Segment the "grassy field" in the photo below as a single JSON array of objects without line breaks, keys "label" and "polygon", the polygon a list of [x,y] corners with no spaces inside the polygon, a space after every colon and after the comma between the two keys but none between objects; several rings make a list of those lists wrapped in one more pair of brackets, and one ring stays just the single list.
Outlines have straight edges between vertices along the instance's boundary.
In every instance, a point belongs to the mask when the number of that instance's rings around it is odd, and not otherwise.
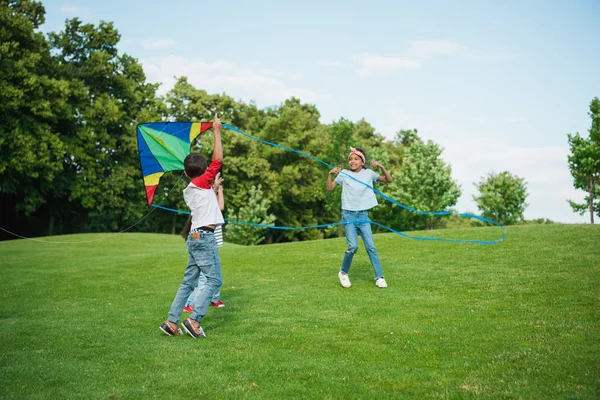
[{"label": "grassy field", "polygon": [[[351,270],[352,288],[343,290],[336,277],[345,248],[344,238],[253,247],[226,244],[221,250],[224,278],[222,297],[226,308],[211,308],[202,323],[208,338],[195,340],[188,336],[166,337],[158,329],[180,284],[187,257],[184,242],[179,236],[151,234],[79,235],[42,238],[53,243],[22,240],[0,243],[0,399],[148,399],[242,398],[261,399],[303,398],[510,399],[600,399],[600,226],[580,225],[509,226],[506,241],[491,246],[413,241],[391,234],[375,235],[389,289],[376,289],[371,268],[362,243]],[[497,227],[434,231],[434,236],[489,240],[500,236]]]}]

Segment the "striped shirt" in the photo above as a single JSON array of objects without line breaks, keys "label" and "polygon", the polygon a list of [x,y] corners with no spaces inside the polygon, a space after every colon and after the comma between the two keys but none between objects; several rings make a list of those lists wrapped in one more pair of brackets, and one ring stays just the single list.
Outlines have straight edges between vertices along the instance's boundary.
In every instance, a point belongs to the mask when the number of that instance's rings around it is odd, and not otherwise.
[{"label": "striped shirt", "polygon": [[223,240],[222,225],[218,225],[215,229],[214,233],[218,248],[223,246]]}]

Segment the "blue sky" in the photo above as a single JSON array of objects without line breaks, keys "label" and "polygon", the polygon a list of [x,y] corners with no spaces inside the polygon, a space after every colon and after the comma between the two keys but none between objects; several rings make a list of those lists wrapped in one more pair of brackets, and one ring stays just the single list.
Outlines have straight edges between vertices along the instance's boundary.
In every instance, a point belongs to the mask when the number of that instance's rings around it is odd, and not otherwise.
[{"label": "blue sky", "polygon": [[529,194],[525,218],[548,218],[560,222],[588,222],[590,217],[574,214],[565,199],[583,201],[584,193],[573,189],[567,163],[567,133],[579,132],[586,135],[591,122],[587,114],[590,101],[600,93],[600,2],[593,0],[557,1],[337,1],[239,1],[217,2],[195,1],[42,1],[47,11],[44,32],[63,30],[65,19],[77,17],[86,22],[112,21],[121,34],[120,51],[138,58],[151,82],[161,82],[161,94],[171,88],[177,76],[187,76],[192,84],[211,93],[225,93],[243,102],[255,101],[260,107],[276,105],[293,95],[318,107],[324,124],[342,117],[355,121],[364,118],[380,133],[391,139],[397,130],[416,128],[424,139],[430,139],[444,147],[443,159],[450,164],[463,193],[456,207],[460,212],[478,211],[471,196],[477,193],[473,184],[491,172],[509,171],[526,180]]}]

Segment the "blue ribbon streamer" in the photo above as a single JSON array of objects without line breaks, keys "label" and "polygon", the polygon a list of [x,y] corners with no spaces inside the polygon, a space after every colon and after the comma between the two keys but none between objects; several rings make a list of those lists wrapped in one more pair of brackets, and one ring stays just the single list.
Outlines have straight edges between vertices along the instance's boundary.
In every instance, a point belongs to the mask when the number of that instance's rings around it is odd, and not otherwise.
[{"label": "blue ribbon streamer", "polygon": [[[238,224],[246,225],[268,229],[291,230],[322,228],[353,223],[363,223],[367,222],[379,226],[403,237],[415,240],[428,241],[437,241],[457,243],[469,243],[489,245],[503,241],[506,237],[506,231],[504,227],[495,221],[479,216],[466,213],[456,213],[449,211],[427,212],[417,210],[398,202],[384,194],[372,186],[357,179],[342,171],[341,173],[364,185],[386,200],[413,213],[421,215],[441,216],[446,215],[457,215],[464,218],[474,219],[495,225],[502,229],[503,235],[501,238],[489,241],[424,237],[413,236],[393,229],[377,222],[368,220],[364,221],[344,222],[339,222],[309,226],[291,227],[269,225],[225,219],[225,221]],[[279,148],[293,152],[318,162],[326,166],[331,170],[335,167],[322,160],[304,152],[279,144],[263,140],[248,134],[228,124],[222,123],[224,127],[251,139],[270,146]],[[182,214],[191,214],[188,212],[169,208],[153,204],[154,207]]]}]

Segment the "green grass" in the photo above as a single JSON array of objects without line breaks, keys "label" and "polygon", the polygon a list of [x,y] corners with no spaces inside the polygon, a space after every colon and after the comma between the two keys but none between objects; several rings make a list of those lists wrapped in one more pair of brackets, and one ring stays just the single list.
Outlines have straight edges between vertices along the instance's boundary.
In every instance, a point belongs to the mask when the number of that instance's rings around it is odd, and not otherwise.
[{"label": "green grass", "polygon": [[[415,241],[384,233],[375,237],[389,289],[376,289],[372,271],[362,243],[351,270],[352,288],[342,289],[336,277],[346,245],[343,239],[249,247],[226,244],[221,250],[224,278],[222,295],[226,308],[210,309],[202,324],[209,338],[165,337],[158,329],[180,284],[186,261],[185,244],[179,236],[150,234],[79,235],[44,238],[54,244],[23,240],[0,243],[0,398],[54,399],[239,398],[268,399],[295,398],[399,398],[600,399],[600,227],[587,225],[509,226],[507,240],[491,246]],[[497,227],[435,231],[435,236],[489,240],[500,236]]]}]

